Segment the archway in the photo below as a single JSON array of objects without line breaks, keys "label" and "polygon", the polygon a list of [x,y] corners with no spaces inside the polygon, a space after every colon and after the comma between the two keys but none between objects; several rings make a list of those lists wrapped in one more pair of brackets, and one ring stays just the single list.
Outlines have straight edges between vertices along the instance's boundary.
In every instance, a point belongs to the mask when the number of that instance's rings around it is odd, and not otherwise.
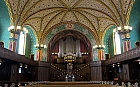
[{"label": "archway", "polygon": [[51,64],[50,73],[50,80],[57,81],[63,81],[65,80],[70,81],[74,80],[79,81],[86,81],[90,80],[90,69],[89,64],[92,60],[92,55],[91,57],[92,51],[92,47],[90,42],[87,38],[86,36],[79,32],[74,30],[65,30],[58,33],[51,39],[49,44],[50,44],[48,51],[49,52],[48,54],[50,59],[49,60]]},{"label": "archway", "polygon": [[[49,56],[50,56],[48,48],[49,49],[51,49],[50,46],[52,43],[52,41],[51,41],[57,33],[59,33],[65,30],[72,30],[77,31],[85,36],[85,37],[89,42],[91,44],[91,48],[92,47],[95,45],[96,41],[94,38],[93,33],[93,31],[90,31],[90,29],[84,25],[79,23],[73,22],[63,22],[58,24],[54,26],[52,26],[48,31],[50,32],[45,32],[47,33],[43,36],[44,40],[43,38],[43,44],[45,44],[47,46],[47,50],[43,50],[43,61],[45,61],[49,62],[50,61],[49,58],[50,60]],[[89,51],[92,52],[92,51],[93,50]],[[47,55],[45,54],[48,53]]]}]

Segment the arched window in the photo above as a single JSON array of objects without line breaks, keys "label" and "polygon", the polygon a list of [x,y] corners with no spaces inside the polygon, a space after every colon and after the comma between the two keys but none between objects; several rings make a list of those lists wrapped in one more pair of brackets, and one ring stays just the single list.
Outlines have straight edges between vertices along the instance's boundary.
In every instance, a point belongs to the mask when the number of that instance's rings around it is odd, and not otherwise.
[{"label": "arched window", "polygon": [[115,34],[113,34],[114,40],[114,52],[115,50],[114,55],[122,54],[121,53],[121,49],[120,36],[116,30],[115,29],[113,33]]},{"label": "arched window", "polygon": [[18,54],[24,55],[25,54],[24,50],[25,40],[25,36],[24,32],[21,31],[20,34],[19,39],[19,43]]}]

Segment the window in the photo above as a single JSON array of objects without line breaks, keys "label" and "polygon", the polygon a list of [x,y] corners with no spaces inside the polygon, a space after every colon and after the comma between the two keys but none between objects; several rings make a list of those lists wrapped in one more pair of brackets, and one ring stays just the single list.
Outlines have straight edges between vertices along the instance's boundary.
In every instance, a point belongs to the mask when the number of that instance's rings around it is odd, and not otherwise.
[{"label": "window", "polygon": [[22,73],[22,68],[18,68],[18,73]]},{"label": "window", "polygon": [[25,34],[22,32],[20,32],[19,41],[19,45],[18,54],[24,55],[24,50],[25,38]]},{"label": "window", "polygon": [[121,54],[121,49],[120,38],[120,34],[119,36],[118,32],[114,32],[114,52],[115,50],[114,54],[119,55],[117,54]]}]

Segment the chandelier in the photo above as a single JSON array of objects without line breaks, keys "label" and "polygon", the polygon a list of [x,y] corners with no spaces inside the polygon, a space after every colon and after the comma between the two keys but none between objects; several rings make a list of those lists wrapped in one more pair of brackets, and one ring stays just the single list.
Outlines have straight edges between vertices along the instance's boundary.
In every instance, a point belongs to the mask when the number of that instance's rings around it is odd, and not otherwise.
[{"label": "chandelier", "polygon": [[16,34],[20,33],[22,30],[21,26],[10,26],[8,29],[9,32]]},{"label": "chandelier", "polygon": [[33,46],[37,48],[39,49],[46,48],[47,48],[47,46],[42,44],[37,44]]},{"label": "chandelier", "polygon": [[132,31],[132,27],[128,26],[124,26],[122,27],[117,27],[118,34],[122,35],[125,34],[130,33]]},{"label": "chandelier", "polygon": [[104,49],[106,47],[103,45],[97,45],[93,46],[93,49]]},{"label": "chandelier", "polygon": [[18,34],[22,31],[26,33],[28,33],[28,31],[25,27],[17,26],[10,26],[8,29],[9,32],[16,34]]}]

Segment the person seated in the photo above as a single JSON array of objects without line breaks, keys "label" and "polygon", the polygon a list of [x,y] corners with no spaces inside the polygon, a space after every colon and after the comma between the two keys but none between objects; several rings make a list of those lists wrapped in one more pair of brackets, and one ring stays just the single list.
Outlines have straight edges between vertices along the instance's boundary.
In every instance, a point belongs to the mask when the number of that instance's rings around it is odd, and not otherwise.
[{"label": "person seated", "polygon": [[4,47],[4,42],[0,42],[0,47]]},{"label": "person seated", "polygon": [[136,47],[140,46],[140,41],[136,41],[135,43]]}]

